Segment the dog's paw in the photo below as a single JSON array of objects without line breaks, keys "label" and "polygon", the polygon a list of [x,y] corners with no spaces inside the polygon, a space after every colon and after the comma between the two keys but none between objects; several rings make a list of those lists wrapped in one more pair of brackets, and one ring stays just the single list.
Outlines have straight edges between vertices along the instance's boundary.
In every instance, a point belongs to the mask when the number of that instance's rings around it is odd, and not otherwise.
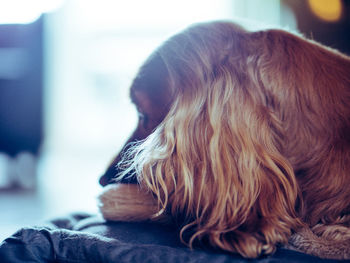
[{"label": "dog's paw", "polygon": [[350,240],[348,235],[350,230],[342,226],[323,226],[325,234],[319,236],[314,233],[311,229],[307,228],[300,229],[297,233],[295,233],[290,237],[288,245],[285,246],[285,248],[294,250],[326,259],[337,259],[339,260],[350,259]]},{"label": "dog's paw", "polygon": [[108,220],[119,221],[146,221],[155,218],[158,211],[158,203],[151,193],[141,189],[139,185],[131,184],[113,184],[105,187],[103,191],[98,198],[99,200],[99,208],[104,218]]}]

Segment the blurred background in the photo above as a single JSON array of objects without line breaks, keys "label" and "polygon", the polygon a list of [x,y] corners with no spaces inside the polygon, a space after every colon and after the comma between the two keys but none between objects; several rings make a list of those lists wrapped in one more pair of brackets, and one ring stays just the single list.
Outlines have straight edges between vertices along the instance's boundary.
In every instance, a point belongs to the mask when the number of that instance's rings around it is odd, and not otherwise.
[{"label": "blurred background", "polygon": [[101,189],[97,181],[113,157],[124,143],[136,124],[137,116],[128,96],[128,88],[136,71],[152,50],[168,37],[192,23],[220,19],[226,19],[238,21],[250,29],[258,29],[268,27],[279,27],[301,32],[305,35],[350,55],[350,1],[346,0],[199,0],[179,0],[175,1],[161,0],[138,1],[134,0],[1,0],[0,5],[0,209],[0,240],[10,235],[20,227],[30,225],[38,225],[45,220],[77,211],[96,213],[96,197]]}]

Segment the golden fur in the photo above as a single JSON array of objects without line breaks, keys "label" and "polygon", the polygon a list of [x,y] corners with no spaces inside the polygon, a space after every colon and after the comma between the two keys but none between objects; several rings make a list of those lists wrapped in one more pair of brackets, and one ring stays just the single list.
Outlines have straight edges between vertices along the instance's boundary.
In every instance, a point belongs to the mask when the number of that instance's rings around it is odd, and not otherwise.
[{"label": "golden fur", "polygon": [[[265,254],[273,253],[278,245],[289,244],[294,248],[314,255],[330,258],[350,258],[350,216],[350,151],[350,58],[338,52],[296,35],[280,30],[249,32],[231,22],[213,22],[195,25],[172,37],[154,52],[144,67],[157,58],[163,62],[167,72],[165,89],[171,99],[166,115],[155,124],[155,128],[144,141],[131,147],[120,165],[126,169],[119,178],[134,170],[140,185],[110,186],[101,196],[101,211],[107,220],[157,220],[157,216],[166,215],[181,226],[181,239],[190,246],[194,244],[206,245],[252,258]],[[112,194],[128,187],[133,189],[127,206],[119,206],[119,196]],[[138,217],[140,200],[150,209]],[[337,244],[337,249],[333,249],[331,244]]]}]

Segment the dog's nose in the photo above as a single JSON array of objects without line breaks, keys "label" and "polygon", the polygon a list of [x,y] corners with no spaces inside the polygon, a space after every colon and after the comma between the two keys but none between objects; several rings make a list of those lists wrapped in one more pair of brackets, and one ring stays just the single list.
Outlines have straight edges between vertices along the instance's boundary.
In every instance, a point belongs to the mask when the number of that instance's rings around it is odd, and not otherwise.
[{"label": "dog's nose", "polygon": [[106,186],[106,185],[110,184],[110,179],[109,179],[104,175],[102,176],[101,176],[99,180],[99,184],[102,186]]},{"label": "dog's nose", "polygon": [[114,179],[115,177],[118,173],[115,162],[114,160],[112,163],[107,169],[104,174],[100,177],[99,182],[99,183],[101,186],[105,186],[109,184],[115,183],[116,181]]},{"label": "dog's nose", "polygon": [[111,165],[104,174],[100,177],[99,182],[99,183],[101,186],[105,186],[109,184],[118,183],[135,184],[139,183],[138,182],[137,178],[134,172],[132,171],[121,178],[116,178],[116,175],[122,173],[120,172],[124,172],[113,165]]}]

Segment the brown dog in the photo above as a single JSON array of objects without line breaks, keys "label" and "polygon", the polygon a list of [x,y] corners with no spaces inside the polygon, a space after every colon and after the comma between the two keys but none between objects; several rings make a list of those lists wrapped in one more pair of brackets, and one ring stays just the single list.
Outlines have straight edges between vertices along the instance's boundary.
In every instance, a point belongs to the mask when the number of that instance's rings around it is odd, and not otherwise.
[{"label": "brown dog", "polygon": [[[193,26],[169,39],[153,53],[141,68],[131,87],[131,96],[140,114],[138,127],[125,146],[100,181],[102,185],[112,183],[116,174],[121,182],[132,182],[137,184],[117,184],[107,187],[101,197],[101,210],[105,218],[111,220],[158,220],[166,218],[178,222],[181,227],[181,237],[189,246],[199,243],[252,258],[275,251],[276,246],[290,242],[292,247],[311,254],[328,258],[350,258],[350,59],[336,51],[296,35],[280,30],[249,32],[230,22],[213,22]],[[144,140],[135,144],[129,142]]]}]

